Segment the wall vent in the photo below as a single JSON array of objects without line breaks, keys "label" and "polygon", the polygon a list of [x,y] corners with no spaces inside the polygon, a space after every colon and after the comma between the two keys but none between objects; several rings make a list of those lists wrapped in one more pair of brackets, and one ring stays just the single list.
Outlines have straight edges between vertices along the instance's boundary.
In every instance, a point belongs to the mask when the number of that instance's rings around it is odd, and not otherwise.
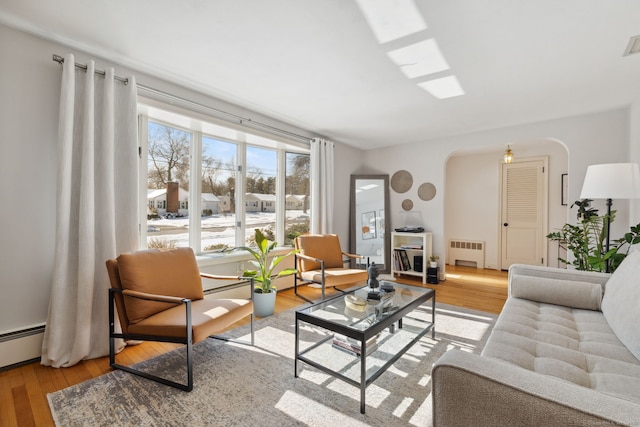
[{"label": "wall vent", "polygon": [[474,263],[477,268],[484,269],[485,249],[484,241],[476,241],[452,239],[449,245],[449,255],[448,253],[449,264],[453,265],[467,263]]},{"label": "wall vent", "polygon": [[630,38],[627,46],[623,54],[623,57],[631,55],[640,52],[640,35],[637,35]]}]

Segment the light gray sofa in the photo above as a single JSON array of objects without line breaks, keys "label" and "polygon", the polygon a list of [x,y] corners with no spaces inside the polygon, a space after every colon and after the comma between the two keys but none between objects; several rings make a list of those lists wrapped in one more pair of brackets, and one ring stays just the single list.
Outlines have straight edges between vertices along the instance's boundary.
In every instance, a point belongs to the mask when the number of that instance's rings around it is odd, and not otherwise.
[{"label": "light gray sofa", "polygon": [[477,355],[457,350],[448,351],[435,363],[432,372],[433,426],[561,426],[640,425],[640,250],[630,253],[612,275],[514,264],[509,271],[509,297],[481,354]]}]

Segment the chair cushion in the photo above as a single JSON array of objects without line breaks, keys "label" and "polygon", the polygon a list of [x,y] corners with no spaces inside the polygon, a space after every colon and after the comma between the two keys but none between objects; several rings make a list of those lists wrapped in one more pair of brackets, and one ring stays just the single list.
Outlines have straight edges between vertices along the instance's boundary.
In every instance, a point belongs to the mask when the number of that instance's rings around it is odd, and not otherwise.
[{"label": "chair cushion", "polygon": [[[302,235],[297,237],[295,242],[296,248],[300,250],[302,254],[315,258],[321,259],[325,261],[325,269],[332,268],[344,268],[342,252],[338,236],[334,234],[328,234],[326,235]],[[321,267],[320,263],[302,259],[300,267],[301,271],[319,270]]]},{"label": "chair cushion", "polygon": [[640,359],[640,311],[637,304],[640,300],[640,251],[631,251],[620,265],[616,269],[605,285],[605,291],[602,303],[602,311],[611,328],[619,339],[631,352],[636,358]]},{"label": "chair cushion", "polygon": [[[131,290],[153,294],[163,295],[186,298],[193,300],[200,300],[204,298],[201,280],[194,253],[191,248],[178,248],[169,250],[163,250],[153,249],[131,253],[121,254],[117,259],[120,278],[123,289]],[[173,304],[150,301],[125,296],[125,305],[130,324],[134,324],[154,314],[173,307]]]},{"label": "chair cushion", "polygon": [[[249,315],[253,312],[253,305],[251,300],[241,299],[206,299],[192,301],[192,324],[193,334],[192,338],[194,343],[202,341],[211,335],[221,332],[229,326]],[[144,319],[129,327],[129,333],[136,334],[177,337],[182,338],[186,337],[186,325],[185,304],[160,312]]]},{"label": "chair cushion", "polygon": [[[339,286],[342,285],[354,284],[361,281],[366,281],[368,278],[368,274],[366,270],[350,269],[325,269],[325,287]],[[320,271],[310,271],[306,272],[301,272],[301,276],[304,280],[318,283],[322,283],[322,276]]]}]

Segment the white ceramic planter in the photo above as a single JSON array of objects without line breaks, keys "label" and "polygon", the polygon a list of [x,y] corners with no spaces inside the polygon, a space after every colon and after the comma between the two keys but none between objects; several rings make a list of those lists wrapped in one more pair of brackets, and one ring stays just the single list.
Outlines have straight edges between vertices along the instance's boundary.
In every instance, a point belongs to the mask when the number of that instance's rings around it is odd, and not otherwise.
[{"label": "white ceramic planter", "polygon": [[265,317],[273,315],[275,307],[276,295],[276,291],[275,291],[266,294],[254,292],[253,296],[254,310],[254,315],[261,317]]}]

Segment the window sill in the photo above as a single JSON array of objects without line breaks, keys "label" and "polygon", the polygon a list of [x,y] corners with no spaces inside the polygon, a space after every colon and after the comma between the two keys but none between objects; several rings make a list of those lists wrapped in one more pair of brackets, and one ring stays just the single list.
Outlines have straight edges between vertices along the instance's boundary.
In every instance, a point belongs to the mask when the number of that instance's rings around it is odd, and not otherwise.
[{"label": "window sill", "polygon": [[[249,252],[237,250],[239,251],[220,253],[210,253],[200,254],[196,256],[197,263],[201,267],[220,265],[238,262],[242,262],[255,259]],[[270,255],[282,255],[292,250],[292,247],[278,247],[273,250]]]}]

